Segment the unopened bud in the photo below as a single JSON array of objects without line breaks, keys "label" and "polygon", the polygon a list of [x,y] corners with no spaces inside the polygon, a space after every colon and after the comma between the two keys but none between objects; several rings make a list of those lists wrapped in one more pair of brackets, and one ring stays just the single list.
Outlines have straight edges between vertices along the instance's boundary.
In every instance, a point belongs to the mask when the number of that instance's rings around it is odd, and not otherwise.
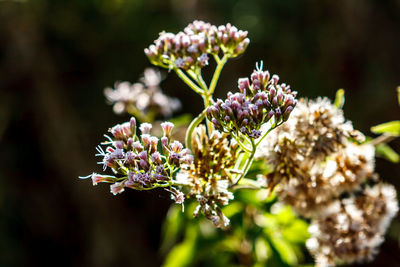
[{"label": "unopened bud", "polygon": [[140,130],[142,134],[149,134],[151,129],[152,129],[152,124],[148,123],[142,123],[140,126]]},{"label": "unopened bud", "polygon": [[169,138],[170,138],[172,130],[174,126],[175,125],[171,122],[165,122],[161,123],[161,126],[163,130],[164,136],[168,137]]}]

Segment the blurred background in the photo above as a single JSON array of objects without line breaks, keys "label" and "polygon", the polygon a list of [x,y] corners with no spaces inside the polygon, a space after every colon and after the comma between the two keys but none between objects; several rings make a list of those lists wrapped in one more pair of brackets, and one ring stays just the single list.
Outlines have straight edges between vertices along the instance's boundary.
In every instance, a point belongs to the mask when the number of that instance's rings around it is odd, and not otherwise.
[{"label": "blurred background", "polygon": [[[95,148],[103,139],[103,135],[110,126],[127,120],[129,116],[116,116],[105,100],[103,89],[118,80],[136,81],[150,64],[142,50],[152,43],[160,31],[178,32],[195,19],[202,19],[217,25],[230,22],[243,30],[248,30],[251,42],[245,54],[227,64],[222,74],[216,96],[222,97],[230,90],[236,90],[237,78],[249,76],[257,61],[263,60],[264,67],[297,90],[300,96],[310,97],[323,96],[333,97],[338,87],[346,90],[345,114],[359,130],[368,135],[370,126],[400,118],[400,109],[397,104],[395,89],[400,83],[400,0],[354,0],[325,1],[317,0],[87,0],[65,0],[3,1],[0,4],[0,136],[1,143],[0,178],[0,266],[114,266],[160,266],[164,256],[159,253],[161,224],[172,201],[165,192],[138,192],[130,190],[121,195],[113,196],[105,184],[93,188],[90,181],[77,179],[102,168],[96,164]],[[400,266],[400,223],[398,215],[378,256],[369,266]],[[182,112],[195,114],[201,111],[200,98],[191,91],[174,75],[168,75],[162,85],[166,94],[180,98],[183,105]],[[382,179],[394,184],[400,192],[400,166],[378,158],[376,169]],[[395,150],[400,151],[400,140],[390,143]]]}]

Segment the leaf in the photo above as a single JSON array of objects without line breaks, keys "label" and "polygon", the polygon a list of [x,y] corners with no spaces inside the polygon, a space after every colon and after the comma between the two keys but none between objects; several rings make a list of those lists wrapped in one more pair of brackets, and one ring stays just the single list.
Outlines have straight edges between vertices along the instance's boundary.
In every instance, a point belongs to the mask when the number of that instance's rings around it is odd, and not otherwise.
[{"label": "leaf", "polygon": [[304,243],[309,237],[308,228],[308,224],[304,221],[300,219],[295,219],[295,220],[291,225],[284,228],[283,227],[282,234],[286,240],[294,244],[304,244]]},{"label": "leaf", "polygon": [[338,89],[336,93],[336,95],[334,103],[335,106],[340,109],[344,106],[345,100],[345,90],[343,89]]},{"label": "leaf", "polygon": [[371,132],[378,134],[382,134],[385,133],[394,136],[400,136],[400,122],[399,120],[397,121],[392,121],[384,123],[371,127]]},{"label": "leaf", "polygon": [[377,156],[380,156],[394,163],[399,163],[400,161],[400,155],[392,149],[389,145],[385,144],[379,144],[376,148],[376,152]]},{"label": "leaf", "polygon": [[181,267],[190,266],[195,256],[195,249],[197,236],[197,232],[196,228],[192,226],[187,228],[185,240],[181,243],[175,246],[170,252],[167,256],[165,261],[162,267]]},{"label": "leaf", "polygon": [[163,236],[162,241],[161,248],[160,250],[164,252],[171,248],[178,238],[178,236],[182,227],[182,220],[183,214],[181,214],[181,206],[179,205],[172,205],[168,211],[167,215],[162,227]]},{"label": "leaf", "polygon": [[270,233],[269,240],[274,248],[278,253],[282,261],[287,264],[291,266],[295,265],[299,262],[298,261],[296,254],[292,246],[287,242],[279,236],[279,234],[274,233]]}]

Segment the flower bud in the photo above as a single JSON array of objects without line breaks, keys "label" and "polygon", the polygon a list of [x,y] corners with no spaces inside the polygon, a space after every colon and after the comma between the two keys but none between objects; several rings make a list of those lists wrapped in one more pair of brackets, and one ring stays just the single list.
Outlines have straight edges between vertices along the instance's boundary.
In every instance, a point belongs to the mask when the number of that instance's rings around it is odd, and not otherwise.
[{"label": "flower bud", "polygon": [[143,137],[143,134],[149,134],[151,129],[152,129],[152,124],[148,123],[142,123],[140,126],[140,130],[142,134]]},{"label": "flower bud", "polygon": [[288,106],[285,111],[283,115],[283,119],[284,121],[288,120],[290,115],[293,110],[293,106]]},{"label": "flower bud", "polygon": [[275,115],[277,119],[282,115],[281,109],[279,107],[275,109]]},{"label": "flower bud", "polygon": [[173,152],[174,151],[176,153],[182,152],[180,151],[183,149],[183,145],[178,141],[176,140],[170,144],[170,146]]},{"label": "flower bud", "polygon": [[161,154],[157,151],[155,152],[152,154],[151,153],[151,158],[154,163],[158,165],[161,165],[162,163]]},{"label": "flower bud", "polygon": [[174,126],[175,125],[171,122],[164,122],[160,124],[162,125],[161,126],[163,131],[164,136],[168,137],[169,138],[171,137],[171,133]]},{"label": "flower bud", "polygon": [[250,86],[249,79],[247,78],[240,78],[238,81],[238,87],[241,93],[244,93],[244,90],[248,91],[248,90]]},{"label": "flower bud", "polygon": [[119,140],[123,140],[125,138],[123,130],[119,124],[115,126],[109,130],[114,137],[115,139]]},{"label": "flower bud", "polygon": [[168,138],[164,136],[164,137],[161,138],[161,143],[164,150],[166,151],[170,150],[168,148],[169,140]]},{"label": "flower bud", "polygon": [[118,149],[123,149],[124,145],[124,142],[120,140],[115,141],[112,143],[114,143],[114,147],[116,147]]},{"label": "flower bud", "polygon": [[133,117],[131,117],[130,121],[130,125],[131,131],[133,135],[136,135],[136,119]]},{"label": "flower bud", "polygon": [[124,190],[124,182],[117,182],[119,183],[115,183],[110,186],[110,190],[112,194],[116,195],[123,192]]}]

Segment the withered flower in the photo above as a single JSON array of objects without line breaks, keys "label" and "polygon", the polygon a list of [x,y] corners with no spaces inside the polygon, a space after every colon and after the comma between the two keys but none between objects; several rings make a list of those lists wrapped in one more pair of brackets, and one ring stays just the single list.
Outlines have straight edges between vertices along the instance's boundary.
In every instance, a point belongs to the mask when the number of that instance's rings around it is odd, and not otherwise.
[{"label": "withered flower", "polygon": [[229,221],[223,215],[220,211],[219,206],[227,205],[230,199],[234,199],[232,193],[228,191],[228,187],[232,182],[232,173],[231,171],[235,164],[237,156],[238,145],[233,140],[229,141],[227,134],[214,131],[208,138],[204,125],[200,125],[194,130],[192,141],[194,160],[188,169],[181,170],[177,177],[177,181],[182,181],[186,184],[189,184],[190,189],[188,195],[197,199],[199,204],[195,217],[201,210],[207,218],[213,221],[214,224],[219,227],[226,226]]},{"label": "withered flower", "polygon": [[306,243],[308,248],[315,259],[318,267],[345,264],[350,264],[356,262],[362,262],[372,260],[378,251],[378,247],[383,241],[388,224],[398,211],[398,206],[394,186],[382,184],[378,184],[363,191],[360,196],[351,196],[350,198],[334,201],[328,208],[321,212],[317,218],[313,219],[309,230],[312,237]]}]

